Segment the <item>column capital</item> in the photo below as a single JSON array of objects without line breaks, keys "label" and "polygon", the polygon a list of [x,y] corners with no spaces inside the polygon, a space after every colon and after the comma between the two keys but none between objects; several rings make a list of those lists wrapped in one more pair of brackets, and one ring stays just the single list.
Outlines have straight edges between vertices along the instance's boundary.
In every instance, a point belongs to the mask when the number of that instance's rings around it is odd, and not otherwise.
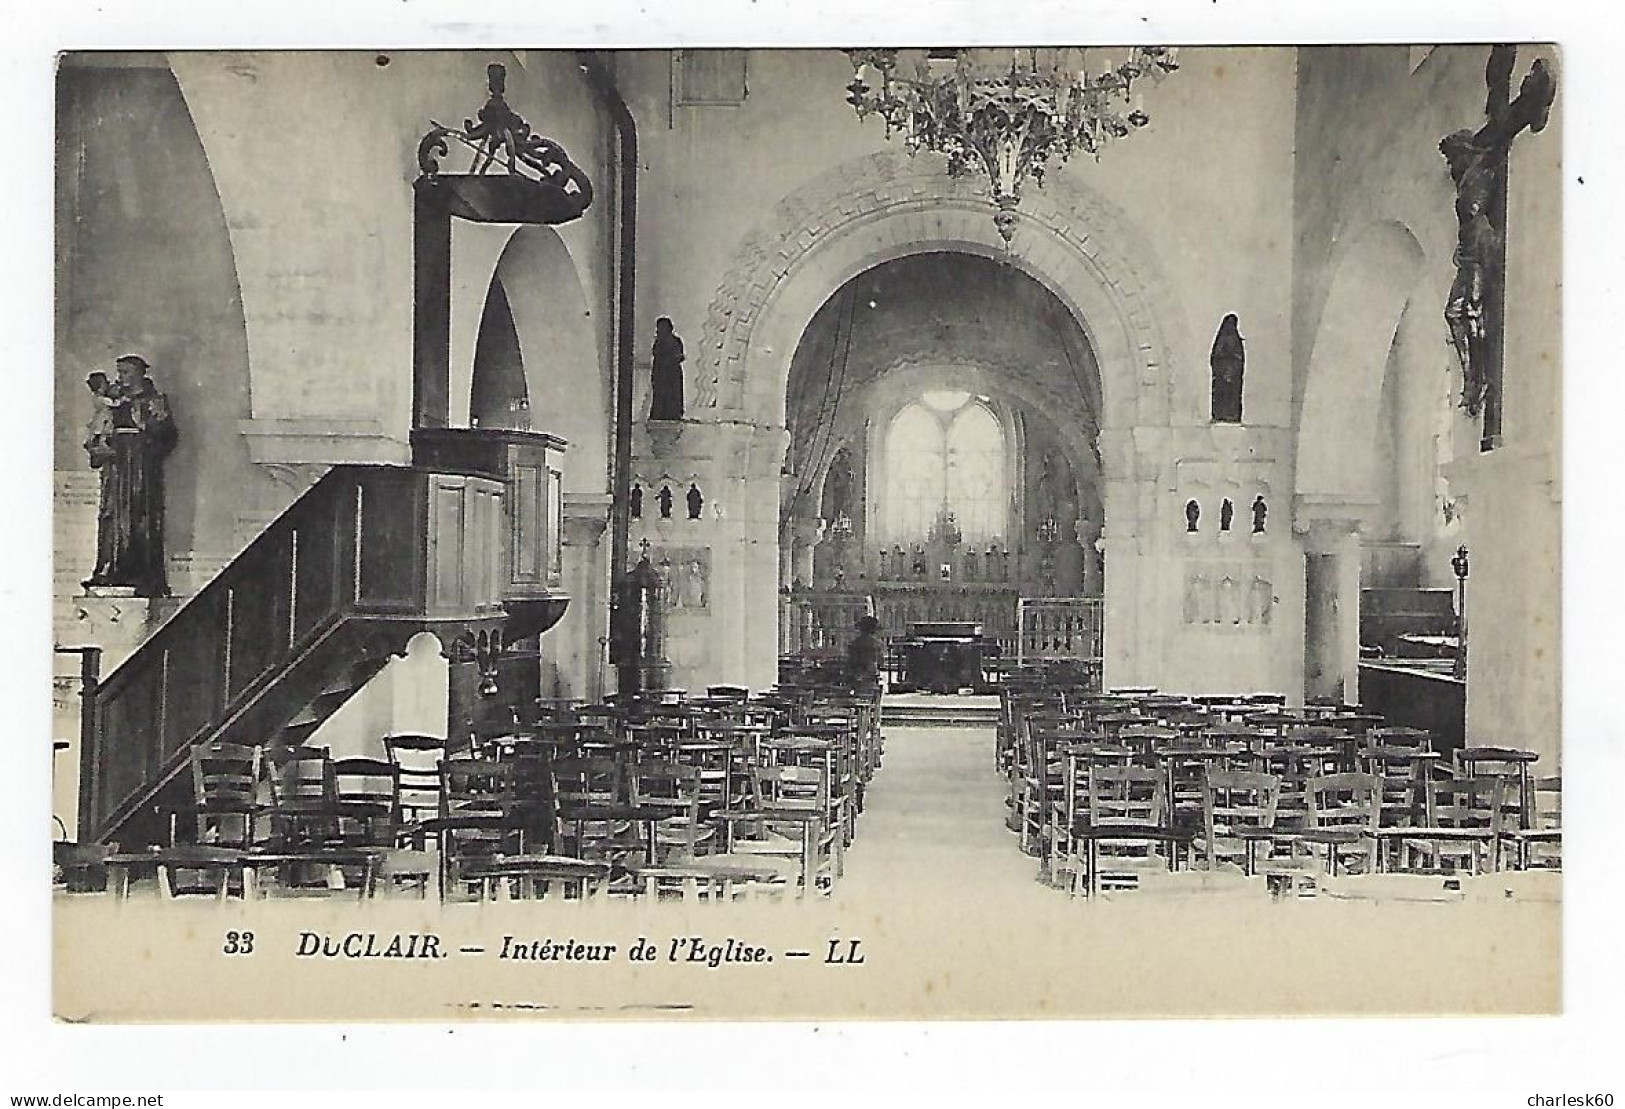
[{"label": "column capital", "polygon": [[611,501],[610,496],[595,494],[564,494],[562,506],[563,545],[574,547],[590,547],[598,544],[607,526]]},{"label": "column capital", "polygon": [[1300,494],[1293,499],[1292,531],[1303,539],[1308,549],[1330,552],[1359,537],[1373,518],[1377,508],[1375,502],[1336,498],[1313,497]]}]

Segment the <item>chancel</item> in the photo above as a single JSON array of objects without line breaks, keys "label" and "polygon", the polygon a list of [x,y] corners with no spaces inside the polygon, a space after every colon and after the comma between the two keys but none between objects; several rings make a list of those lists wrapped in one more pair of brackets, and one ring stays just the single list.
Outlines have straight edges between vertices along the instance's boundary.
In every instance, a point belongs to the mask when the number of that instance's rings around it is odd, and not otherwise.
[{"label": "chancel", "polygon": [[[67,53],[58,68],[55,563],[57,875],[62,894],[795,901],[922,870],[920,826],[940,852],[999,828],[1001,850],[965,850],[955,883],[969,891],[1018,872],[1041,898],[1129,896],[1168,882],[1202,896],[1225,881],[1266,898],[1384,890],[1399,875],[1451,892],[1478,878],[1531,897],[1561,864],[1558,628],[1561,65],[1551,48],[1504,45],[1223,48],[1123,48]],[[345,105],[348,138],[290,174],[287,129],[316,102]],[[501,939],[505,959],[598,959],[600,949],[543,923]],[[744,961],[718,937],[669,958]]]}]

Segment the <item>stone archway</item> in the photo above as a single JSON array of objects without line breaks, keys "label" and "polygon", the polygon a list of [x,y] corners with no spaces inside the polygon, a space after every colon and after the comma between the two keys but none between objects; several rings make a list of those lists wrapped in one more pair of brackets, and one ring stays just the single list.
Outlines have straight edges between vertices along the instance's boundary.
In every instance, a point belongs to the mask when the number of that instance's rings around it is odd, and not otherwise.
[{"label": "stone archway", "polygon": [[1357,503],[1368,494],[1361,486],[1364,475],[1349,464],[1350,457],[1365,458],[1376,435],[1383,379],[1394,338],[1426,261],[1421,245],[1406,227],[1396,222],[1372,223],[1351,239],[1333,270],[1334,274],[1311,351],[1297,439],[1296,493],[1307,504],[1343,501]]},{"label": "stone archway", "polygon": [[1311,351],[1296,441],[1294,528],[1303,540],[1305,563],[1304,634],[1304,695],[1357,700],[1360,643],[1361,542],[1379,498],[1372,477],[1382,409],[1383,386],[1398,333],[1427,270],[1425,252],[1409,229],[1396,221],[1369,223],[1352,236],[1338,258]]},{"label": "stone archway", "polygon": [[926,160],[888,151],[837,168],[779,203],[767,225],[746,237],[708,313],[700,342],[696,406],[723,419],[741,419],[763,426],[781,425],[791,356],[808,323],[833,290],[861,272],[898,257],[933,251],[958,251],[1009,262],[1042,283],[1068,309],[1084,331],[1100,365],[1105,396],[1104,428],[1166,424],[1172,388],[1171,349],[1183,349],[1183,321],[1147,247],[1127,217],[1093,192],[1060,175],[1024,200],[1013,251],[1007,254],[991,219],[992,208],[972,181],[950,179]]},{"label": "stone archway", "polygon": [[[786,393],[794,350],[814,315],[834,291],[862,272],[897,258],[928,252],[961,252],[1010,263],[1043,285],[1075,319],[1096,357],[1102,384],[1101,452],[1108,555],[1115,544],[1127,566],[1146,541],[1158,469],[1153,446],[1135,440],[1136,429],[1167,428],[1173,420],[1176,375],[1172,352],[1193,349],[1187,323],[1155,261],[1155,253],[1124,214],[1063,173],[1024,200],[1012,251],[1007,252],[992,219],[992,208],[973,180],[952,180],[929,160],[885,151],[838,167],[781,201],[765,224],[744,238],[712,304],[690,363],[695,371],[692,416],[784,444]],[[726,623],[742,631],[744,660],[774,657],[778,631],[763,615],[777,610],[781,537],[777,515],[760,512],[738,527],[736,561],[740,611],[754,617]],[[1135,682],[1159,664],[1148,599],[1161,584],[1152,576],[1124,572],[1107,578],[1107,682]],[[755,472],[747,498],[753,504],[778,506],[777,466]],[[769,677],[765,669],[749,674],[751,685]]]}]

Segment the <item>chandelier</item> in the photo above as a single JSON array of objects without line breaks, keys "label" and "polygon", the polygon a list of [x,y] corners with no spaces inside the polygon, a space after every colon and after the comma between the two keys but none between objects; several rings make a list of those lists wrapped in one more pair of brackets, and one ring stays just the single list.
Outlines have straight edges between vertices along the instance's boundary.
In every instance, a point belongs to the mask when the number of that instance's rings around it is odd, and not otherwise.
[{"label": "chandelier", "polygon": [[1012,240],[1022,188],[1029,177],[1041,186],[1044,174],[1080,150],[1096,156],[1109,141],[1126,136],[1150,122],[1139,93],[1146,82],[1156,83],[1178,67],[1173,47],[1137,47],[1125,49],[1040,48],[892,49],[850,49],[854,73],[847,98],[861,120],[876,113],[884,120],[887,138],[900,131],[911,156],[923,148],[946,156],[950,177],[980,170],[990,178],[997,227],[1007,246]]}]

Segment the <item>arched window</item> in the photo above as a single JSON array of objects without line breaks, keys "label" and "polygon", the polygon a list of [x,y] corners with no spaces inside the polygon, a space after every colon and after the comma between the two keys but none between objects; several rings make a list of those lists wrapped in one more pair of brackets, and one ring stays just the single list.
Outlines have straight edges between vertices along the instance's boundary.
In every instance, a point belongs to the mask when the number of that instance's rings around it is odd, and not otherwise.
[{"label": "arched window", "polygon": [[892,420],[885,437],[882,530],[886,542],[911,543],[925,541],[943,508],[952,512],[965,543],[983,543],[1005,536],[1009,483],[1005,434],[999,420],[983,402],[964,393],[933,391],[904,406]]},{"label": "arched window", "polygon": [[885,534],[898,540],[923,540],[943,501],[944,495],[945,453],[944,429],[939,417],[918,402],[904,407],[893,420],[886,441]]},{"label": "arched window", "polygon": [[985,406],[970,403],[954,415],[947,433],[946,487],[948,503],[967,542],[982,543],[1003,535],[1007,498],[1004,433],[996,417]]}]

